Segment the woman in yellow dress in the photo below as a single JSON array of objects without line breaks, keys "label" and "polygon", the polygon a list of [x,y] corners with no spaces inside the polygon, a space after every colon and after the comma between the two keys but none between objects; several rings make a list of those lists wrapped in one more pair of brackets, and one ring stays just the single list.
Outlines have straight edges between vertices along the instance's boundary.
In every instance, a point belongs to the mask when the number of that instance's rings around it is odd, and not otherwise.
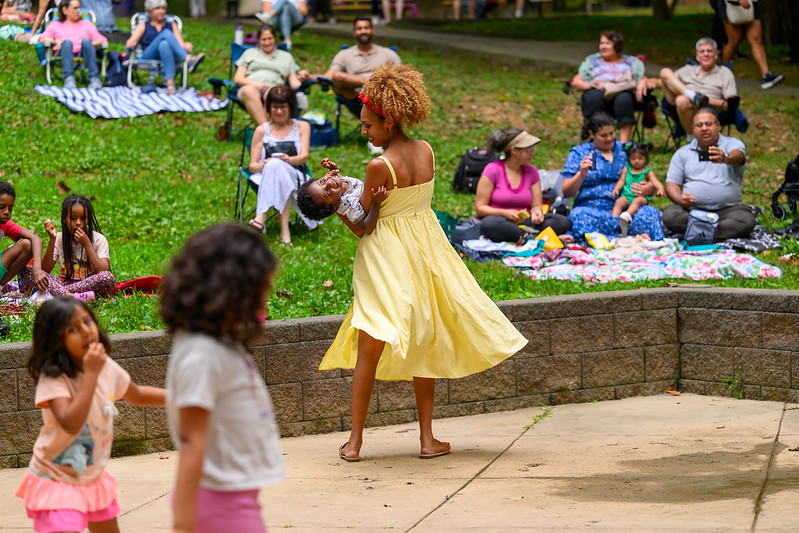
[{"label": "woman in yellow dress", "polygon": [[427,119],[431,106],[420,73],[408,65],[395,66],[385,65],[377,70],[363,87],[360,97],[364,104],[361,114],[362,132],[374,145],[385,147],[384,155],[372,160],[367,168],[361,203],[365,212],[369,212],[373,191],[382,186],[389,190],[388,198],[382,203],[376,227],[372,233],[364,235],[355,226],[349,226],[360,238],[353,266],[354,300],[335,339],[320,365],[320,369],[354,368],[352,392],[352,427],[349,439],[339,450],[340,459],[350,462],[359,461],[368,406],[375,380],[413,380],[420,428],[420,458],[432,458],[450,453],[450,444],[434,438],[432,428],[435,378],[458,378],[491,368],[520,350],[527,342],[481,289],[446,238],[431,207],[434,184],[435,162],[433,150],[427,142],[409,137],[405,130]]}]

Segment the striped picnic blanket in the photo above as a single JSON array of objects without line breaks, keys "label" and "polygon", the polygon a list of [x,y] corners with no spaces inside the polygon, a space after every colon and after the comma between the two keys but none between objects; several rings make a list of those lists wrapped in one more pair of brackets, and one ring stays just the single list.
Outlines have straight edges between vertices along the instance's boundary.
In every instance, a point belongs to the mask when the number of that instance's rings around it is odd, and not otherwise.
[{"label": "striped picnic blanket", "polygon": [[120,118],[141,116],[165,111],[176,112],[180,111],[191,112],[216,111],[227,106],[227,99],[223,100],[198,96],[192,87],[175,95],[169,95],[161,91],[143,94],[139,88],[131,88],[123,86],[107,87],[96,91],[85,88],[69,89],[54,86],[36,85],[35,90],[40,94],[53,97],[73,111],[84,112],[92,118]]}]

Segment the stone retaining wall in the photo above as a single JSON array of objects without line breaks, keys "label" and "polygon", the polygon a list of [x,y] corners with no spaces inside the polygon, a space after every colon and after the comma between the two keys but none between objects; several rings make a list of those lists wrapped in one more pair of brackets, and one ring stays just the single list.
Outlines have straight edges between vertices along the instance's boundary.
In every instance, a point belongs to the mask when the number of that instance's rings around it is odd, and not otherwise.
[{"label": "stone retaining wall", "polygon": [[[491,370],[461,379],[437,381],[435,417],[451,417],[536,406],[659,394],[669,387],[692,393],[723,396],[742,390],[744,398],[798,402],[799,394],[799,293],[790,291],[703,288],[698,285],[690,288],[671,288],[587,294],[500,302],[499,307],[531,342],[522,351]],[[352,372],[340,370],[320,371],[316,368],[342,322],[341,315],[269,322],[252,347],[257,364],[270,388],[282,434],[287,436],[348,430]],[[0,345],[0,467],[26,466],[41,422],[40,412],[34,408],[34,387],[25,369],[29,343]],[[171,340],[163,331],[112,335],[113,355],[138,384],[163,386]],[[119,402],[120,414],[115,423],[115,455],[151,452],[171,448],[163,409],[142,409]],[[415,417],[413,388],[411,382],[377,382],[366,424],[385,425],[414,421]]]}]

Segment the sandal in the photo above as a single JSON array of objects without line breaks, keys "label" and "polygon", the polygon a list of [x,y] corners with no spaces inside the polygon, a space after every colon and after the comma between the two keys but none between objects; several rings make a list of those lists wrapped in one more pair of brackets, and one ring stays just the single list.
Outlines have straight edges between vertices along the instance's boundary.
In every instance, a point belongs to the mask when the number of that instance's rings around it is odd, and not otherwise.
[{"label": "sandal", "polygon": [[170,95],[174,95],[178,92],[177,91],[176,85],[174,81],[167,81],[166,84],[166,94]]},{"label": "sandal", "polygon": [[361,460],[360,456],[357,454],[354,456],[347,456],[344,451],[344,448],[347,446],[348,442],[345,442],[339,449],[339,458],[347,462],[360,462]]},{"label": "sandal", "polygon": [[248,222],[248,226],[249,226],[257,231],[262,234],[266,234],[266,229],[264,224],[259,222],[254,219],[252,219]]},{"label": "sandal", "polygon": [[283,247],[289,247],[293,246],[293,243],[290,241],[285,241],[281,240],[280,242],[280,246]]},{"label": "sandal", "polygon": [[425,454],[421,453],[419,454],[420,459],[430,459],[443,456],[451,453],[451,446],[449,442],[439,441],[442,446],[441,451],[430,453]]}]

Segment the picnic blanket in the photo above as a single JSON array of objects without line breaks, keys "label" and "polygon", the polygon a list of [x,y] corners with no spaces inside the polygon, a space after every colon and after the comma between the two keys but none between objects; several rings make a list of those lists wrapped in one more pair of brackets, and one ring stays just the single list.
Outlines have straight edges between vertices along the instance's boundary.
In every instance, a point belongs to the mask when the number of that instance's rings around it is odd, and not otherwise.
[{"label": "picnic blanket", "polygon": [[611,250],[599,250],[571,244],[566,248],[545,252],[535,256],[506,255],[502,260],[505,265],[521,269],[520,273],[537,280],[552,279],[575,281],[589,281],[602,283],[614,281],[637,281],[673,278],[697,280],[743,278],[780,278],[782,273],[780,268],[766,263],[750,255],[714,246],[684,249],[676,239],[666,239],[662,241],[647,241],[636,243],[633,238],[615,240],[617,247]]},{"label": "picnic blanket", "polygon": [[143,116],[164,111],[176,112],[180,111],[193,112],[214,111],[224,108],[227,104],[227,99],[221,100],[198,95],[192,87],[175,95],[168,95],[164,92],[142,93],[139,87],[131,88],[123,86],[107,87],[96,91],[85,88],[69,89],[54,86],[36,85],[35,90],[42,95],[54,97],[74,112],[84,112],[92,118],[119,118]]}]

